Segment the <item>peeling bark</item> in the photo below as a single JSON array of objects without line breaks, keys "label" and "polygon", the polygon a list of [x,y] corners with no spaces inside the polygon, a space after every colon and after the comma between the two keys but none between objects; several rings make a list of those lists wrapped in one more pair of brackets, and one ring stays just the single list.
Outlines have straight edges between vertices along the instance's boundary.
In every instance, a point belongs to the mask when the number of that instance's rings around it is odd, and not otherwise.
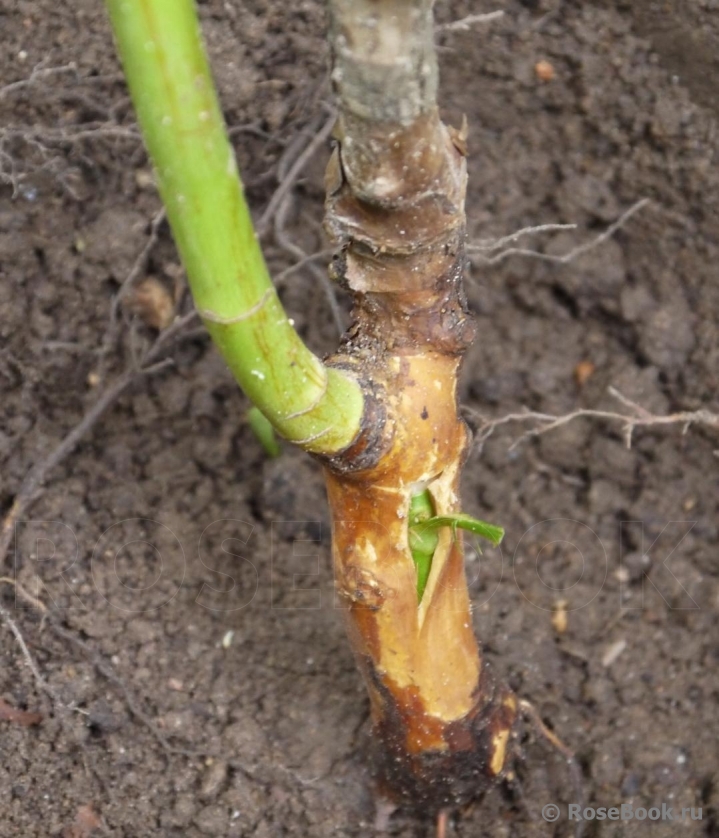
[{"label": "peeling bark", "polygon": [[467,430],[458,415],[456,389],[461,360],[476,332],[463,294],[466,172],[465,130],[451,130],[440,121],[436,100],[437,76],[431,0],[330,0],[333,83],[340,105],[336,147],[327,169],[326,228],[342,249],[333,264],[332,274],[354,297],[354,322],[332,364],[352,371],[363,386],[368,411],[359,441],[341,456],[325,462],[328,492],[333,518],[333,550],[337,588],[345,601],[349,637],[369,690],[376,743],[379,786],[382,794],[431,812],[468,801],[502,773],[518,706],[515,696],[491,677],[472,629],[461,542],[446,528],[442,529],[424,594],[418,604],[415,567],[408,542],[408,514],[411,495],[428,488],[439,516],[460,512],[459,478],[467,447]]}]

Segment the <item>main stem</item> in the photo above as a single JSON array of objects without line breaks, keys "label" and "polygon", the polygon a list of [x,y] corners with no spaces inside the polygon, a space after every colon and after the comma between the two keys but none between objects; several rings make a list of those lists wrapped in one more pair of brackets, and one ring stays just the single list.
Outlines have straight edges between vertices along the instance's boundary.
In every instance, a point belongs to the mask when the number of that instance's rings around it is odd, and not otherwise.
[{"label": "main stem", "polygon": [[346,600],[349,636],[369,690],[376,741],[380,791],[387,796],[432,811],[466,802],[502,773],[517,706],[515,695],[492,679],[473,633],[461,543],[448,528],[442,528],[425,589],[418,603],[416,569],[409,546],[408,519],[411,497],[428,489],[439,517],[460,512],[459,478],[467,447],[467,430],[458,415],[456,389],[461,360],[475,333],[463,294],[466,172],[464,136],[441,123],[437,107],[437,73],[431,0],[330,0],[333,84],[339,102],[338,143],[327,170],[326,228],[342,246],[333,273],[354,297],[354,324],[332,363],[355,373],[381,422],[382,432],[360,459],[345,458],[325,471],[333,519],[333,553],[338,590]]}]

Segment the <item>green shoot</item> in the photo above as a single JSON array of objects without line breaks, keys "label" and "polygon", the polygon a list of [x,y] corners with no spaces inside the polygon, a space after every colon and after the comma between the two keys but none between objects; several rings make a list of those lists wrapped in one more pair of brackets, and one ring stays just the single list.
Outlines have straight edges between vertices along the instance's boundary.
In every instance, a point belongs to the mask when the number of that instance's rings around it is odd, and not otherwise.
[{"label": "green shoot", "polygon": [[437,516],[429,489],[411,497],[409,513],[409,542],[411,554],[417,570],[417,587],[418,603],[422,598],[431,569],[432,560],[439,541],[438,529],[442,527],[450,527],[455,538],[457,529],[468,531],[491,542],[496,547],[503,539],[505,532],[503,528],[474,518],[466,514],[460,513],[452,515]]},{"label": "green shoot", "polygon": [[411,554],[417,570],[417,590],[418,602],[421,602],[430,572],[433,556],[439,541],[439,536],[434,527],[425,527],[425,523],[433,518],[434,506],[429,490],[425,491],[413,496],[410,501],[409,520],[409,542]]},{"label": "green shoot", "polygon": [[278,458],[281,454],[281,448],[276,436],[272,425],[269,421],[259,409],[253,406],[248,410],[246,415],[248,423],[255,436],[260,443],[266,455],[270,458]]},{"label": "green shoot", "polygon": [[239,384],[282,436],[315,453],[334,454],[349,446],[358,433],[364,404],[359,384],[345,373],[325,366],[302,342],[284,311],[270,279],[252,223],[205,54],[193,0],[106,0],[114,33],[142,133],[156,170],[159,188],[198,311]]},{"label": "green shoot", "polygon": [[422,528],[430,528],[451,527],[455,536],[457,529],[465,530],[490,541],[493,546],[498,546],[501,542],[505,533],[503,528],[472,517],[466,514],[461,514],[442,516],[436,516],[422,522]]}]

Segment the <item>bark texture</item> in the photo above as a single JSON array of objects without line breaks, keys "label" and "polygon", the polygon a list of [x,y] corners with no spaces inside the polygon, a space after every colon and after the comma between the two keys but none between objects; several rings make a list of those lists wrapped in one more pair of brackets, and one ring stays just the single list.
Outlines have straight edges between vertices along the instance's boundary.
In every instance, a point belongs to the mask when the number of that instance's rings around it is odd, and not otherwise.
[{"label": "bark texture", "polygon": [[443,528],[422,601],[417,600],[416,571],[409,547],[407,521],[411,496],[429,488],[438,516],[460,512],[459,479],[467,444],[467,431],[457,412],[456,385],[461,360],[475,333],[463,293],[466,171],[464,133],[444,126],[439,117],[436,103],[437,71],[433,39],[432,3],[427,0],[331,0],[332,79],[340,107],[335,149],[327,169],[326,228],[342,248],[333,263],[333,274],[354,296],[354,323],[332,364],[351,370],[363,384],[368,410],[364,435],[345,455],[326,462],[326,478],[333,519],[333,549],[337,587],[346,602],[349,636],[370,693],[377,752],[378,781],[383,794],[431,811],[462,804],[480,792],[502,772],[517,708],[516,696],[492,679],[473,633],[461,543]]}]

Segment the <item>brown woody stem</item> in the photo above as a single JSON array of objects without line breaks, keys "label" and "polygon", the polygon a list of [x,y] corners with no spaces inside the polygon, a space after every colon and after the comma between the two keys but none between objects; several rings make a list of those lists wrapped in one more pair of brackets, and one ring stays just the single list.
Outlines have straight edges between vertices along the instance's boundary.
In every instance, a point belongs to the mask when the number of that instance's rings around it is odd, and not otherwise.
[{"label": "brown woody stem", "polygon": [[374,435],[366,433],[360,446],[327,464],[326,477],[333,518],[333,551],[338,591],[346,599],[349,636],[369,689],[377,744],[379,784],[383,794],[434,811],[466,802],[502,772],[517,707],[515,695],[492,679],[473,634],[461,543],[448,528],[441,529],[424,595],[418,604],[416,569],[409,546],[408,519],[411,496],[428,489],[438,516],[460,513],[459,478],[467,447],[467,431],[457,412],[456,388],[460,362],[475,333],[463,294],[466,172],[464,132],[447,128],[439,118],[436,100],[437,76],[431,0],[330,0],[333,82],[340,106],[336,147],[327,169],[326,228],[342,248],[334,263],[334,275],[354,296],[354,322],[332,364],[352,370],[362,384],[377,421]]}]

